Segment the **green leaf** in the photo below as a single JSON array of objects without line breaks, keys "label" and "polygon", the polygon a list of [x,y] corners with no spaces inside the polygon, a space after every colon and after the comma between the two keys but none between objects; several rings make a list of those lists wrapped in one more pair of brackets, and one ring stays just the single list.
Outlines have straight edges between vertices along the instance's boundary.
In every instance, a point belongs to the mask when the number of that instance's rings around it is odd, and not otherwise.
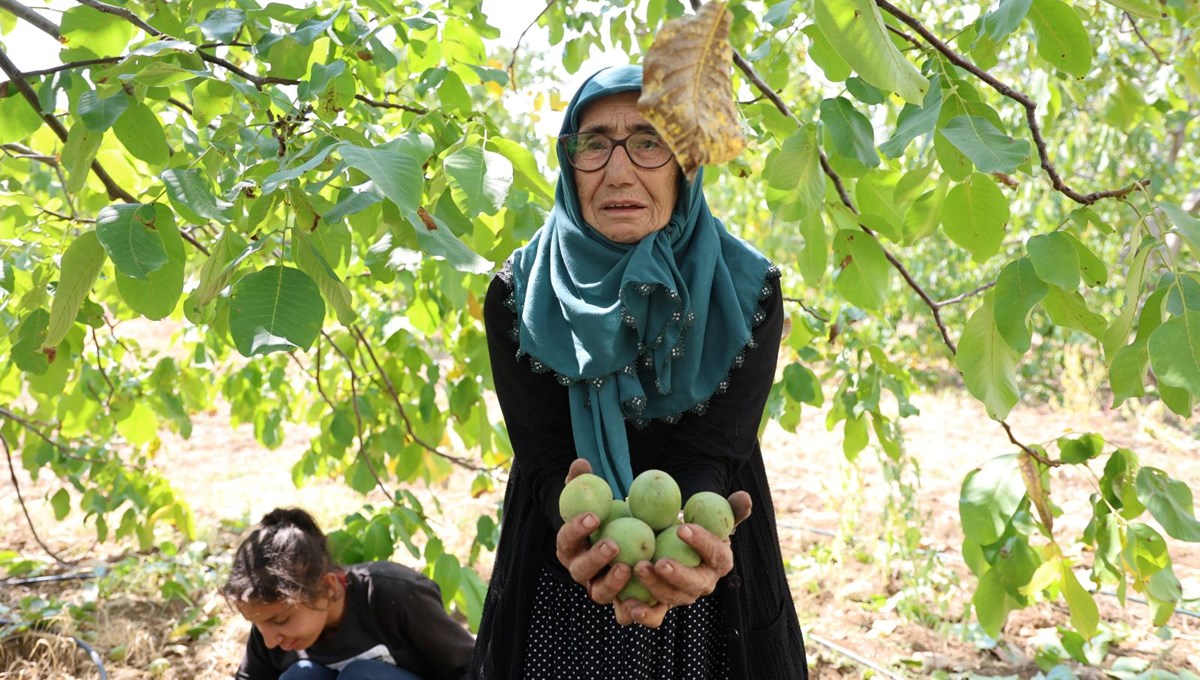
[{"label": "green leaf", "polygon": [[952,188],[947,196],[941,212],[942,227],[948,237],[969,252],[975,261],[983,263],[998,253],[1004,237],[1005,229],[1010,217],[1009,202],[991,177],[976,172],[964,183]]},{"label": "green leaf", "polygon": [[167,263],[168,257],[163,238],[157,228],[157,211],[154,204],[113,204],[102,209],[98,215],[96,232],[100,242],[112,260],[118,272],[135,279],[146,279],[150,273],[157,270]]},{"label": "green leaf", "polygon": [[1188,542],[1200,542],[1200,522],[1195,517],[1192,491],[1185,483],[1171,478],[1162,470],[1150,467],[1143,467],[1137,472],[1136,491],[1138,499],[1171,537]]},{"label": "green leaf", "polygon": [[1107,268],[1101,259],[1075,236],[1068,232],[1058,232],[1063,234],[1072,244],[1076,249],[1080,265],[1080,273],[1085,285],[1095,288],[1105,285],[1108,280]]},{"label": "green leaf", "polygon": [[162,166],[169,160],[170,152],[164,131],[156,115],[144,103],[134,102],[115,123],[113,129],[115,136],[133,156],[153,166]]},{"label": "green leaf", "polygon": [[1038,277],[1045,282],[1067,291],[1077,290],[1080,281],[1078,252],[1066,236],[1058,231],[1031,237],[1025,245]]},{"label": "green leaf", "polygon": [[1166,321],[1149,336],[1148,344],[1150,364],[1160,382],[1175,387],[1185,389],[1193,395],[1200,396],[1200,312],[1188,309],[1182,314]]},{"label": "green leaf", "polygon": [[1106,330],[1106,321],[1103,316],[1090,310],[1079,291],[1065,291],[1057,287],[1051,287],[1042,305],[1052,322],[1061,327],[1075,329],[1086,333],[1101,341]]},{"label": "green leaf", "polygon": [[497,137],[490,137],[487,143],[488,148],[503,155],[512,163],[514,170],[514,187],[534,194],[551,203],[554,198],[554,188],[545,178],[532,152],[524,146],[514,141]]},{"label": "green leaf", "polygon": [[990,417],[997,420],[1005,418],[1019,398],[1016,376],[1017,363],[1019,356],[1006,342],[996,326],[994,319],[994,295],[990,291],[985,297],[983,305],[972,314],[963,331],[955,360],[968,391],[983,403]]},{"label": "green leaf", "polygon": [[52,305],[44,347],[58,347],[74,323],[84,301],[98,277],[106,259],[105,252],[95,232],[90,231],[82,234],[73,241],[62,257],[60,274]]},{"label": "green leaf", "polygon": [[304,229],[292,228],[293,241],[292,245],[294,259],[300,270],[309,275],[317,284],[327,303],[332,307],[339,322],[348,327],[359,317],[354,310],[351,292],[336,274],[322,255],[316,248]]},{"label": "green leaf", "polygon": [[338,148],[339,143],[331,143],[333,138],[324,138],[317,144],[324,143],[325,145],[305,161],[295,166],[277,171],[262,180],[261,189],[264,194],[272,193],[290,182],[322,164],[331,153]]},{"label": "green leaf", "polygon": [[168,260],[163,266],[151,272],[141,280],[126,275],[118,269],[116,278],[119,291],[127,304],[135,311],[152,320],[162,319],[173,312],[183,290],[186,256],[183,242],[171,212],[166,206],[148,205],[155,210],[154,221]]},{"label": "green leaf", "polygon": [[1104,439],[1100,434],[1088,433],[1074,439],[1063,437],[1057,440],[1057,444],[1061,452],[1061,459],[1064,463],[1073,464],[1082,464],[1100,455],[1103,449]]},{"label": "green leaf", "polygon": [[920,107],[913,104],[906,104],[898,115],[896,130],[892,137],[879,146],[879,150],[888,158],[897,158],[903,155],[905,148],[913,139],[930,133],[935,129],[942,107],[942,95],[938,77],[934,76],[930,81],[931,85]]},{"label": "green leaf", "polygon": [[1154,19],[1167,17],[1166,13],[1163,9],[1155,7],[1153,3],[1146,0],[1104,0],[1114,6],[1126,11],[1135,16],[1142,18]]},{"label": "green leaf", "polygon": [[847,460],[853,462],[870,441],[867,426],[867,419],[864,415],[856,418],[848,417],[844,422],[843,445],[843,454]]},{"label": "green leaf", "polygon": [[986,119],[975,115],[961,115],[952,119],[939,130],[952,145],[968,157],[980,172],[988,173],[995,172],[1012,173],[1030,156],[1030,146],[1028,141],[1023,139],[1019,140],[1010,137]]},{"label": "green leaf", "polygon": [[1005,265],[997,279],[994,296],[994,322],[1000,334],[1011,349],[1022,355],[1029,350],[1031,343],[1031,335],[1027,321],[1029,313],[1037,303],[1045,297],[1049,288],[1036,274],[1030,258],[1024,257],[1012,261]]},{"label": "green leaf", "polygon": [[982,30],[992,41],[999,43],[1018,28],[1030,9],[1033,0],[1001,0],[998,7],[981,18]]},{"label": "green leaf", "polygon": [[910,103],[919,105],[929,87],[929,82],[903,55],[891,40],[878,7],[869,0],[816,0],[813,11],[815,21],[833,49],[868,83],[880,89],[898,94]]},{"label": "green leaf", "polygon": [[59,55],[63,63],[74,61],[123,55],[136,30],[132,24],[113,14],[104,13],[91,7],[79,5],[70,8],[63,13],[59,28],[60,40],[64,46]]},{"label": "green leaf", "polygon": [[968,473],[963,482],[960,493],[959,507],[964,536],[982,546],[986,546],[998,541],[1003,534],[1025,495],[1025,484],[1020,472],[1018,454],[1006,454],[991,459]]},{"label": "green leaf", "polygon": [[194,120],[198,126],[207,126],[216,118],[231,111],[232,99],[235,90],[230,84],[216,80],[205,80],[192,89],[192,111]]},{"label": "green leaf", "polygon": [[56,520],[61,521],[65,519],[69,514],[70,510],[70,496],[66,489],[59,489],[50,499]]},{"label": "green leaf", "polygon": [[796,192],[796,197],[807,213],[819,211],[824,200],[825,178],[821,170],[817,142],[817,127],[813,124],[806,124],[795,133],[783,141],[779,148],[768,155],[763,172],[769,186],[782,190]]},{"label": "green leaf", "polygon": [[889,280],[890,268],[883,250],[875,238],[863,231],[844,229],[837,232],[833,243],[835,266],[834,283],[836,290],[852,304],[866,309],[879,310],[884,306]]},{"label": "green leaf", "polygon": [[473,218],[481,213],[492,216],[502,208],[513,181],[513,165],[505,156],[476,147],[464,147],[444,159],[444,168],[447,175],[453,200],[466,217]]},{"label": "green leaf", "polygon": [[143,402],[137,402],[128,415],[116,424],[117,431],[131,444],[135,446],[142,446],[148,444],[156,438],[159,420],[157,414],[147,405]]},{"label": "green leaf", "polygon": [[199,25],[203,35],[211,40],[224,43],[232,42],[245,21],[246,15],[245,10],[233,8],[223,8],[210,11]]},{"label": "green leaf", "polygon": [[1063,560],[1060,564],[1062,573],[1063,593],[1070,610],[1070,617],[1073,628],[1086,638],[1090,639],[1096,635],[1099,618],[1098,608],[1091,594],[1083,588],[1067,561]]},{"label": "green leaf", "polygon": [[77,106],[79,117],[89,131],[101,133],[110,128],[129,107],[131,102],[130,97],[122,90],[118,90],[116,94],[102,99],[96,90],[89,90],[80,95]]},{"label": "green leaf", "polygon": [[798,363],[791,363],[783,369],[782,380],[787,394],[795,401],[819,407],[823,404],[823,394],[819,379],[812,371],[802,364]]},{"label": "green leaf", "polygon": [[854,107],[853,103],[842,96],[835,99],[825,99],[820,104],[820,118],[832,143],[835,152],[849,159],[857,161],[868,168],[880,165],[880,160],[874,148],[873,126],[868,118]]},{"label": "green leaf", "polygon": [[800,31],[808,36],[812,41],[808,54],[824,73],[826,78],[832,82],[843,82],[852,74],[852,69],[833,47],[820,28],[815,24],[810,24]]},{"label": "green leaf", "polygon": [[822,212],[814,209],[803,216],[799,225],[799,231],[804,240],[804,244],[799,254],[797,266],[807,285],[811,287],[817,287],[824,279],[828,265],[829,255],[829,246]]},{"label": "green leaf", "polygon": [[46,374],[50,367],[49,355],[43,349],[50,315],[43,309],[39,307],[27,315],[17,328],[16,337],[11,350],[11,360],[22,371],[36,375]]},{"label": "green leaf", "polygon": [[367,175],[385,195],[391,201],[404,212],[414,211],[419,207],[423,190],[424,175],[419,161],[407,154],[392,150],[367,148],[350,145],[344,145],[338,148],[340,154],[347,164]]},{"label": "green leaf", "polygon": [[1037,53],[1044,59],[1060,70],[1081,78],[1087,75],[1091,68],[1093,53],[1087,31],[1079,15],[1073,7],[1060,0],[1033,0],[1028,16],[1035,30]]},{"label": "green leaf", "polygon": [[1010,610],[1010,601],[999,575],[995,569],[991,569],[982,576],[971,601],[979,622],[985,633],[994,638],[999,638],[1005,621]]},{"label": "green leaf", "polygon": [[896,186],[900,178],[898,174],[878,170],[869,172],[855,183],[855,196],[859,211],[858,221],[875,231],[877,235],[897,242],[901,240],[901,227],[904,215],[901,211],[906,206],[900,205],[895,195]]},{"label": "green leaf", "polygon": [[161,176],[171,203],[186,221],[195,224],[205,224],[209,219],[228,225],[232,220],[231,211],[233,204],[217,197],[213,193],[207,176],[201,168],[170,169],[163,172]]},{"label": "green leaf", "polygon": [[1178,232],[1187,241],[1195,256],[1200,257],[1200,220],[1177,205],[1163,201],[1159,207],[1167,216]]},{"label": "green leaf", "polygon": [[66,192],[71,193],[76,193],[84,186],[92,163],[99,149],[103,136],[103,132],[93,132],[80,122],[71,127],[61,153],[61,162],[67,174]]},{"label": "green leaf", "polygon": [[933,189],[925,192],[916,199],[906,212],[902,224],[903,243],[908,244],[915,243],[935,232],[942,219],[942,212],[950,183],[949,175],[944,174],[938,178],[937,186]]},{"label": "green leaf", "polygon": [[294,268],[275,265],[247,275],[234,284],[230,302],[229,328],[238,352],[246,357],[300,348],[307,350],[318,337],[326,311],[318,286],[309,276]]},{"label": "green leaf", "polygon": [[433,578],[440,588],[443,604],[448,605],[453,599],[458,590],[462,575],[462,569],[456,557],[447,553],[443,553],[436,560],[434,565]]},{"label": "green leaf", "polygon": [[1111,365],[1115,351],[1125,342],[1137,312],[1146,269],[1145,264],[1153,246],[1143,243],[1131,259],[1126,275],[1125,296],[1121,311],[1108,327],[1103,342],[1104,354]]},{"label": "green leaf", "polygon": [[436,228],[431,228],[416,211],[407,213],[407,219],[412,226],[422,251],[435,259],[444,259],[456,270],[469,273],[482,274],[490,272],[493,266],[491,262],[481,257],[458,239],[443,220],[435,216],[424,213]]},{"label": "green leaf", "polygon": [[24,97],[17,95],[11,95],[0,99],[0,144],[4,144],[24,141],[33,133],[40,129],[45,123],[37,110],[26,101]]}]

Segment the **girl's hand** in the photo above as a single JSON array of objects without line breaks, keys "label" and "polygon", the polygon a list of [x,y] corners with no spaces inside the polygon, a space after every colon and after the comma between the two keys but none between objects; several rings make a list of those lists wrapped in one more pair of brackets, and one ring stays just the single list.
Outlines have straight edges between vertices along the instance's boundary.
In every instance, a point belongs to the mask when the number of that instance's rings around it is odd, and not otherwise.
[{"label": "girl's hand", "polygon": [[[634,599],[614,602],[618,624],[625,625],[636,622],[651,628],[658,628],[670,607],[693,604],[697,599],[713,592],[719,579],[729,573],[733,567],[733,555],[729,538],[723,540],[696,524],[685,524],[676,528],[677,534],[701,556],[701,563],[695,567],[687,567],[671,559],[662,559],[655,563],[641,561],[633,568],[640,581],[659,602],[652,607]],[[751,497],[743,490],[729,496],[729,502],[734,511],[735,527],[750,516],[752,509]]]},{"label": "girl's hand", "polygon": [[[629,566],[621,563],[608,567],[619,551],[613,541],[607,539],[591,546],[589,536],[599,525],[599,519],[590,512],[567,521],[559,530],[556,539],[556,555],[575,581],[586,587],[591,599],[600,604],[611,604],[628,581],[632,573]],[[590,464],[586,460],[578,459],[571,464],[566,481],[568,482],[580,475],[591,472]]]}]

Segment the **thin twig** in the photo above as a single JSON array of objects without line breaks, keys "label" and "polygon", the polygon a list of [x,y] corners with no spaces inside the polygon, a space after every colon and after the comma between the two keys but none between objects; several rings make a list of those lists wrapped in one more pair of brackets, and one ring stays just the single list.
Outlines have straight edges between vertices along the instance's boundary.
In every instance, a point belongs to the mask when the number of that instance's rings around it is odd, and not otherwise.
[{"label": "thin twig", "polygon": [[82,223],[94,224],[96,220],[88,218],[81,218],[77,216],[67,215],[44,208],[40,208],[41,213],[49,215],[58,219],[75,222]]},{"label": "thin twig", "polygon": [[829,319],[821,315],[811,308],[806,305],[804,301],[798,298],[785,297],[782,298],[786,302],[790,302],[798,304],[806,313],[823,323],[828,323]]},{"label": "thin twig", "polygon": [[1085,205],[1091,205],[1104,198],[1122,198],[1143,185],[1148,185],[1149,180],[1139,180],[1124,188],[1082,194],[1070,188],[1064,181],[1050,158],[1037,118],[1037,104],[1028,96],[1013,89],[953,50],[916,19],[885,0],[875,0],[877,5],[913,29],[932,46],[954,64],[974,75],[1004,96],[1021,104],[1025,108],[1027,122],[1041,161],[1041,166],[1050,178],[1054,188],[1078,203]]},{"label": "thin twig", "polygon": [[1142,43],[1151,53],[1159,64],[1165,66],[1171,65],[1171,62],[1165,61],[1149,42],[1141,32],[1134,17],[1126,10],[1123,14],[1129,22],[1135,34]]},{"label": "thin twig", "polygon": [[1050,460],[1039,454],[1033,449],[1016,439],[1009,424],[1004,420],[997,420],[1006,432],[1010,442],[1019,447],[1025,453],[1039,462],[1048,467],[1056,467],[1064,464],[1060,461]]},{"label": "thin twig", "polygon": [[103,378],[109,389],[109,393],[108,398],[104,401],[105,409],[109,410],[111,405],[111,401],[115,394],[116,390],[115,386],[105,370],[102,361],[100,347],[94,327],[89,327],[91,335],[96,352],[96,360],[97,368]]},{"label": "thin twig", "polygon": [[61,41],[61,36],[58,26],[48,19],[36,13],[33,9],[19,3],[14,0],[0,0],[0,10],[6,10],[18,18],[26,21],[36,28]]},{"label": "thin twig", "polygon": [[[105,64],[114,64],[121,61],[124,57],[108,57],[64,63],[53,67],[40,70],[23,72],[23,75],[27,78],[41,77],[47,75],[51,75],[58,72],[72,69]],[[1,88],[5,84],[0,84]]]},{"label": "thin twig", "polygon": [[981,286],[969,292],[964,293],[942,301],[936,302],[936,306],[940,309],[957,303],[984,292],[989,289],[995,286],[997,282],[993,281]]},{"label": "thin twig", "polygon": [[79,560],[70,561],[63,558],[46,544],[39,536],[22,494],[19,481],[16,476],[10,448],[2,433],[0,433],[0,443],[4,448],[10,473],[10,477],[15,490],[18,501],[34,539],[41,548],[60,565],[67,566],[76,564]]},{"label": "thin twig", "polygon": [[478,466],[462,458],[443,452],[422,440],[417,434],[413,425],[402,405],[397,392],[388,375],[377,358],[365,336],[357,326],[351,326],[352,333],[365,349],[382,381],[385,388],[392,398],[400,416],[405,424],[407,432],[410,438],[428,451],[464,468],[476,471],[487,471],[484,467]]},{"label": "thin twig", "polygon": [[5,144],[0,146],[0,149],[9,157],[15,159],[22,159],[40,162],[52,166],[56,166],[59,162],[57,157],[37,153],[32,150],[17,144]]},{"label": "thin twig", "polygon": [[427,109],[420,107],[375,100],[361,94],[356,94],[355,99],[377,108],[381,108],[402,110],[422,115],[429,113]]},{"label": "thin twig", "polygon": [[543,9],[525,29],[521,33],[512,51],[508,68],[508,72],[510,83],[514,92],[517,90],[515,74],[515,64],[518,52],[522,42],[527,32],[535,25],[539,22],[543,15],[554,5],[556,0],[549,0]]},{"label": "thin twig", "polygon": [[90,464],[100,465],[105,463],[105,461],[86,457],[73,454],[64,446],[36,427],[33,423],[12,411],[4,407],[0,407],[0,416],[8,419],[20,425],[56,449],[60,455],[69,459]]}]

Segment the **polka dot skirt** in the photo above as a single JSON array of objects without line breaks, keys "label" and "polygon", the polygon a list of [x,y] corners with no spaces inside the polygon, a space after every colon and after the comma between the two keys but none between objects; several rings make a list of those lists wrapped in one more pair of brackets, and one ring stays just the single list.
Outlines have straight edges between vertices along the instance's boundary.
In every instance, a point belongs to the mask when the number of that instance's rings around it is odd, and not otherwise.
[{"label": "polka dot skirt", "polygon": [[729,674],[722,628],[722,617],[713,598],[705,597],[690,606],[670,609],[658,630],[635,624],[623,627],[617,624],[612,606],[593,603],[583,587],[574,583],[562,583],[543,569],[539,581],[531,617],[524,676],[528,680],[726,680]]}]

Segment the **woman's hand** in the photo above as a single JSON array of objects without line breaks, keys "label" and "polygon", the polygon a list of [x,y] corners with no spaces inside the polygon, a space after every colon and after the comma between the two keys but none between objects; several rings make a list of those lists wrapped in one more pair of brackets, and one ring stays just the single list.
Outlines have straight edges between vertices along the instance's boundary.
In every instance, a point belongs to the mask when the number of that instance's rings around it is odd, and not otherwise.
[{"label": "woman's hand", "polygon": [[[590,512],[567,521],[558,532],[556,540],[556,556],[577,583],[585,586],[591,599],[600,604],[613,603],[617,595],[628,581],[632,573],[630,566],[619,563],[607,568],[619,552],[615,544],[610,538],[591,546],[589,536],[599,525],[599,519]],[[590,464],[586,460],[578,459],[571,464],[566,481],[568,482],[580,475],[591,472]]]},{"label": "woman's hand", "polygon": [[[675,529],[680,537],[700,555],[701,563],[695,567],[687,567],[671,559],[664,558],[655,563],[641,561],[633,568],[639,580],[659,602],[651,606],[634,599],[614,602],[617,621],[622,625],[636,622],[651,628],[659,627],[670,607],[693,604],[697,599],[713,592],[719,579],[729,573],[733,567],[733,556],[730,539],[723,540],[698,525],[684,524]],[[739,491],[728,497],[734,513],[736,527],[751,515],[752,500],[747,492]]]}]

